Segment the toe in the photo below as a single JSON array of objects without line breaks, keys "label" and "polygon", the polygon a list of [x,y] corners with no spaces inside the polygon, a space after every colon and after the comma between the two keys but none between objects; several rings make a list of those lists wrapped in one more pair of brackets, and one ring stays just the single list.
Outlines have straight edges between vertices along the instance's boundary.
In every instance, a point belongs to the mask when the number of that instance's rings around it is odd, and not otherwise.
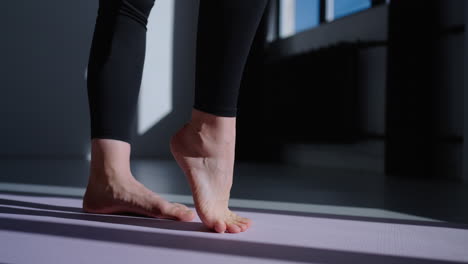
[{"label": "toe", "polygon": [[225,232],[227,227],[226,228],[226,224],[222,221],[217,221],[214,225],[214,230],[219,233],[223,233]]},{"label": "toe", "polygon": [[241,217],[239,217],[238,221],[244,225],[248,226],[246,227],[249,228],[252,224],[252,220],[247,218]]},{"label": "toe", "polygon": [[248,229],[248,225],[242,222],[238,219],[237,218],[234,222],[234,224],[235,224],[240,228],[240,232],[243,232],[247,230]]},{"label": "toe", "polygon": [[181,206],[172,205],[167,207],[162,211],[164,218],[166,218],[183,221],[192,221],[195,216],[193,212],[189,208],[185,209]]},{"label": "toe", "polygon": [[190,221],[194,219],[195,217],[195,213],[190,209],[186,206],[182,204],[177,203],[173,203],[173,206],[177,209],[174,209],[174,214],[179,220],[184,221]]},{"label": "toe", "polygon": [[246,231],[248,228],[249,227],[245,224],[238,222],[237,224],[239,227],[241,231],[242,232]]},{"label": "toe", "polygon": [[234,223],[230,223],[228,224],[227,225],[227,230],[231,233],[237,233],[241,232],[241,228],[236,224]]},{"label": "toe", "polygon": [[195,214],[192,210],[188,209],[186,210],[179,210],[178,217],[179,220],[188,222],[193,220],[195,218]]},{"label": "toe", "polygon": [[186,206],[182,204],[178,203],[172,203],[172,205],[173,205],[180,208],[184,210],[188,210],[190,209]]}]

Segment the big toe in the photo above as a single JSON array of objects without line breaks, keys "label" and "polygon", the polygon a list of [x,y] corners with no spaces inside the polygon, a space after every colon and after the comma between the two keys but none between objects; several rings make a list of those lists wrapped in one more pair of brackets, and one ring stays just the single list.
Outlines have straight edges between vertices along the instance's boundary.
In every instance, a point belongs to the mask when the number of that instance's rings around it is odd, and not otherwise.
[{"label": "big toe", "polygon": [[225,222],[223,221],[217,221],[214,225],[213,229],[217,232],[220,233],[224,233],[226,231],[227,227]]}]

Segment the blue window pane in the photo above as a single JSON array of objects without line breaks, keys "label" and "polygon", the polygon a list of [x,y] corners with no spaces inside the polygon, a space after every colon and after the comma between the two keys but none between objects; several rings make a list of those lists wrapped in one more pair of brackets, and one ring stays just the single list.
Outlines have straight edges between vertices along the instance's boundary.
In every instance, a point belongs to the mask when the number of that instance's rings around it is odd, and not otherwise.
[{"label": "blue window pane", "polygon": [[370,8],[371,6],[371,0],[335,0],[334,3],[334,14],[335,19],[366,9]]},{"label": "blue window pane", "polygon": [[300,32],[314,27],[319,25],[320,19],[320,0],[296,0],[295,17],[295,31]]}]

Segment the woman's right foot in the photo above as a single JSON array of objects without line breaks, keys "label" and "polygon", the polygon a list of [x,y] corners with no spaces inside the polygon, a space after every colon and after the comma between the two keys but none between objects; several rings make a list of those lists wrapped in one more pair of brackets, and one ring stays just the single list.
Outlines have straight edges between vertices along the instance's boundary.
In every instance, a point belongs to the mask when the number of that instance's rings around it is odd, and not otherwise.
[{"label": "woman's right foot", "polygon": [[243,232],[249,228],[251,224],[251,220],[237,215],[228,209],[228,205],[233,178],[235,138],[235,118],[221,117],[202,112],[194,109],[192,113],[192,120],[181,129],[172,137],[170,146],[172,154],[187,177],[192,190],[196,209],[199,216],[203,223],[209,228],[213,229],[217,232],[222,233],[226,231],[233,233]]},{"label": "woman's right foot", "polygon": [[134,178],[129,169],[129,159],[130,148],[129,144],[121,141],[102,139],[96,139],[92,141],[93,149],[89,181],[83,201],[83,211],[91,213],[109,214],[126,213],[132,213],[152,217],[185,221],[190,221],[194,219],[195,215],[193,211],[181,204],[169,202],[145,187]]}]

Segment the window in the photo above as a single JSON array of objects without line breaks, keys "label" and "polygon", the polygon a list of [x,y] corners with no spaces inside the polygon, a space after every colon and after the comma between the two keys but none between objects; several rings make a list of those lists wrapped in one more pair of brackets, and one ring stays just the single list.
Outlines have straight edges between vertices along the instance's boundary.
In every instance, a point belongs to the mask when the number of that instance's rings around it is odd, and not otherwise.
[{"label": "window", "polygon": [[295,31],[300,32],[319,25],[320,21],[320,0],[296,0],[296,8],[295,27]]},{"label": "window", "polygon": [[[282,38],[286,38],[295,34],[318,26],[322,23],[326,23],[370,8],[377,5],[388,3],[391,1],[389,0],[277,0],[276,8],[278,9],[277,26],[277,37]],[[274,37],[269,39],[274,40]]]},{"label": "window", "polygon": [[320,0],[281,0],[280,5],[280,37],[284,38],[314,27],[318,26],[320,23]]},{"label": "window", "polygon": [[334,17],[335,19],[361,11],[369,8],[373,5],[371,0],[334,0]]}]

